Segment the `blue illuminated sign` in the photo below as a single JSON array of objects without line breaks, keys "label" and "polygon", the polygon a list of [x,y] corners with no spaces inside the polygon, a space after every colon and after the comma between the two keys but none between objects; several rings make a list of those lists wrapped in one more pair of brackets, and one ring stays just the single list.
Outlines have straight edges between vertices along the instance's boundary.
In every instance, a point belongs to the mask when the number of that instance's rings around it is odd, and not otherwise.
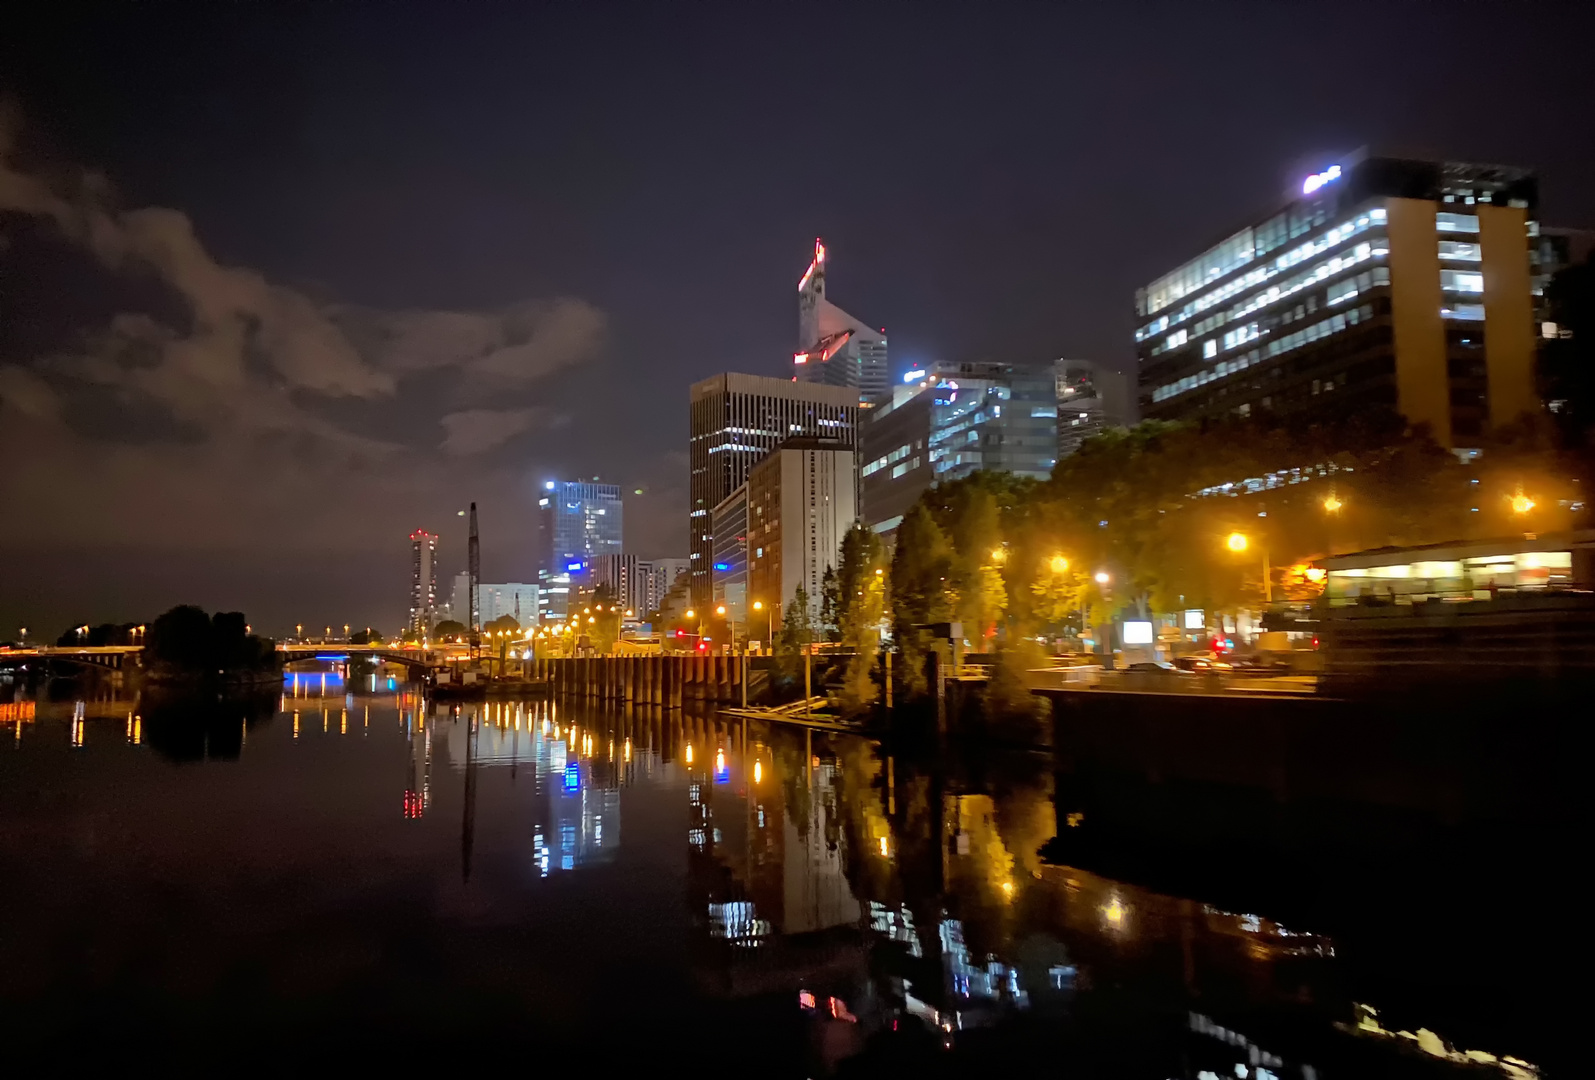
[{"label": "blue illuminated sign", "polygon": [[577,572],[582,570],[584,564],[580,562],[567,564],[567,572]]},{"label": "blue illuminated sign", "polygon": [[567,792],[577,792],[581,784],[578,763],[572,762],[566,765],[564,773],[564,787]]},{"label": "blue illuminated sign", "polygon": [[717,571],[729,571],[730,567],[728,563],[714,563],[713,568]]}]

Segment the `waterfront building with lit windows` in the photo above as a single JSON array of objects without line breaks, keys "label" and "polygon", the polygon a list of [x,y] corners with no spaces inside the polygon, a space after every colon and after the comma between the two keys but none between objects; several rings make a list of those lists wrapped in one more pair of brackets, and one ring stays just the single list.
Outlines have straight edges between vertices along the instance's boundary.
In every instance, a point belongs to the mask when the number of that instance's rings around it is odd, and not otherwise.
[{"label": "waterfront building with lit windows", "polygon": [[415,633],[425,635],[435,622],[438,606],[438,596],[436,560],[438,536],[419,528],[410,535],[412,546],[412,587],[409,612],[409,627]]},{"label": "waterfront building with lit windows", "polygon": [[858,394],[848,388],[728,372],[702,381],[691,387],[689,411],[689,518],[691,602],[694,607],[709,605],[713,597],[713,509],[746,481],[752,465],[789,438],[808,437],[834,440],[850,451],[854,448],[859,414]]},{"label": "waterfront building with lit windows", "polygon": [[1008,472],[1043,480],[1049,477],[1058,457],[1057,379],[1053,364],[1020,364],[985,362],[947,362],[909,370],[889,400],[867,414],[861,433],[862,521],[880,533],[891,533],[920,495],[934,483],[959,479],[982,469]]},{"label": "waterfront building with lit windows", "polygon": [[759,600],[769,609],[771,634],[779,631],[785,606],[800,587],[807,593],[812,621],[819,617],[825,571],[836,566],[844,534],[859,520],[854,450],[833,440],[798,438],[789,441],[752,467],[746,484],[746,529],[747,601]]},{"label": "waterfront building with lit windows", "polygon": [[618,485],[578,481],[546,481],[538,503],[537,567],[542,619],[562,619],[568,611],[573,579],[579,583],[587,578],[591,563],[602,556],[621,554],[623,531],[623,501]]},{"label": "waterfront building with lit windows", "polygon": [[798,283],[799,307],[799,330],[797,348],[793,356],[793,378],[798,381],[845,387],[858,391],[858,402],[866,408],[885,397],[890,389],[888,343],[884,328],[877,330],[826,299],[827,249],[817,238],[811,262]]},{"label": "waterfront building with lit windows", "polygon": [[1359,152],[1299,181],[1285,205],[1136,292],[1140,411],[1144,418],[1173,420],[1270,413],[1293,418],[1336,420],[1391,410],[1412,424],[1427,424],[1436,441],[1450,447],[1473,446],[1487,429],[1539,408],[1534,377],[1536,288],[1530,254],[1536,247],[1536,180],[1527,170],[1502,166],[1399,159]]}]

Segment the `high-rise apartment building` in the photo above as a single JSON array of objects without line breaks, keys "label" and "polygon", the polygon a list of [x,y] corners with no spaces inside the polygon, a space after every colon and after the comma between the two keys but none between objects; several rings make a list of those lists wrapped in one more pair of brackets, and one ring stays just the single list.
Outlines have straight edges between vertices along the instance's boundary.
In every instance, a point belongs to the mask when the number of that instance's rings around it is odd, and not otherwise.
[{"label": "high-rise apartment building", "polygon": [[979,470],[1005,471],[1046,480],[1056,463],[1058,448],[1057,383],[1053,365],[982,362],[950,362],[909,370],[889,401],[868,412],[861,433],[863,521],[881,533],[891,532],[924,491],[936,482],[959,479]]},{"label": "high-rise apartment building", "polygon": [[726,373],[699,382],[691,388],[689,412],[689,463],[691,602],[695,607],[712,601],[713,509],[745,482],[751,466],[790,437],[830,438],[851,451],[855,445],[859,409],[857,393],[849,389],[760,376]]},{"label": "high-rise apartment building", "polygon": [[537,566],[542,618],[546,620],[563,618],[568,612],[573,577],[580,581],[593,561],[603,556],[621,554],[623,539],[623,501],[618,485],[578,481],[546,481],[539,501]]},{"label": "high-rise apartment building", "polygon": [[586,588],[592,591],[607,586],[616,603],[626,610],[631,610],[639,617],[644,616],[648,610],[651,570],[650,564],[632,555],[616,554],[601,556],[593,560],[588,569]]},{"label": "high-rise apartment building", "polygon": [[868,405],[885,396],[890,388],[888,345],[884,327],[878,331],[838,307],[826,298],[827,251],[822,241],[816,239],[812,261],[799,282],[799,329],[797,349],[793,357],[793,377],[798,381],[845,387],[856,390],[860,404]]},{"label": "high-rise apartment building", "polygon": [[645,585],[647,592],[641,611],[654,611],[660,607],[666,595],[683,575],[690,575],[690,560],[686,558],[661,558],[651,560],[645,564]]},{"label": "high-rise apartment building", "polygon": [[436,559],[438,536],[423,529],[419,529],[409,534],[412,545],[412,586],[409,613],[409,625],[412,631],[418,634],[425,634],[433,624],[437,612],[438,602]]},{"label": "high-rise apartment building", "polygon": [[1534,376],[1535,336],[1531,251],[1538,233],[1536,180],[1523,168],[1401,159],[1359,152],[1304,179],[1283,206],[1137,291],[1140,412],[1144,418],[1185,419],[1266,412],[1304,419],[1340,419],[1394,410],[1412,424],[1426,424],[1440,444],[1469,447],[1487,430],[1538,408]]},{"label": "high-rise apartment building", "polygon": [[818,620],[825,570],[836,567],[844,535],[858,519],[855,452],[830,439],[792,439],[755,465],[748,475],[746,501],[747,604],[760,600],[770,613],[770,633],[779,632],[784,606],[793,599],[799,586],[807,593],[811,619]]}]

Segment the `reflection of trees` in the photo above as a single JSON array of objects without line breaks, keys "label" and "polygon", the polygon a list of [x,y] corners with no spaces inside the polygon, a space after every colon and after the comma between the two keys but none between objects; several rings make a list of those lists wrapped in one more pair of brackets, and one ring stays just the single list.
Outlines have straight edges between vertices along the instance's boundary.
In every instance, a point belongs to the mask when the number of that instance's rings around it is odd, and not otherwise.
[{"label": "reflection of trees", "polygon": [[141,701],[144,741],[157,752],[172,761],[235,760],[241,753],[246,731],[270,719],[276,712],[277,694],[272,689],[220,697],[213,694],[155,691],[146,692]]}]

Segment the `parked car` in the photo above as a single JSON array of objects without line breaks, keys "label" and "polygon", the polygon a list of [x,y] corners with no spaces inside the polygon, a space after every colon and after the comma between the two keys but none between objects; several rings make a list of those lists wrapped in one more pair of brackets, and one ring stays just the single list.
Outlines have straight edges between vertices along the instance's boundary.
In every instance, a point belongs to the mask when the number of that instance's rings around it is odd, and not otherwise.
[{"label": "parked car", "polygon": [[1124,670],[1130,673],[1140,674],[1175,675],[1179,673],[1179,669],[1167,662],[1159,661],[1143,661],[1130,664]]}]

